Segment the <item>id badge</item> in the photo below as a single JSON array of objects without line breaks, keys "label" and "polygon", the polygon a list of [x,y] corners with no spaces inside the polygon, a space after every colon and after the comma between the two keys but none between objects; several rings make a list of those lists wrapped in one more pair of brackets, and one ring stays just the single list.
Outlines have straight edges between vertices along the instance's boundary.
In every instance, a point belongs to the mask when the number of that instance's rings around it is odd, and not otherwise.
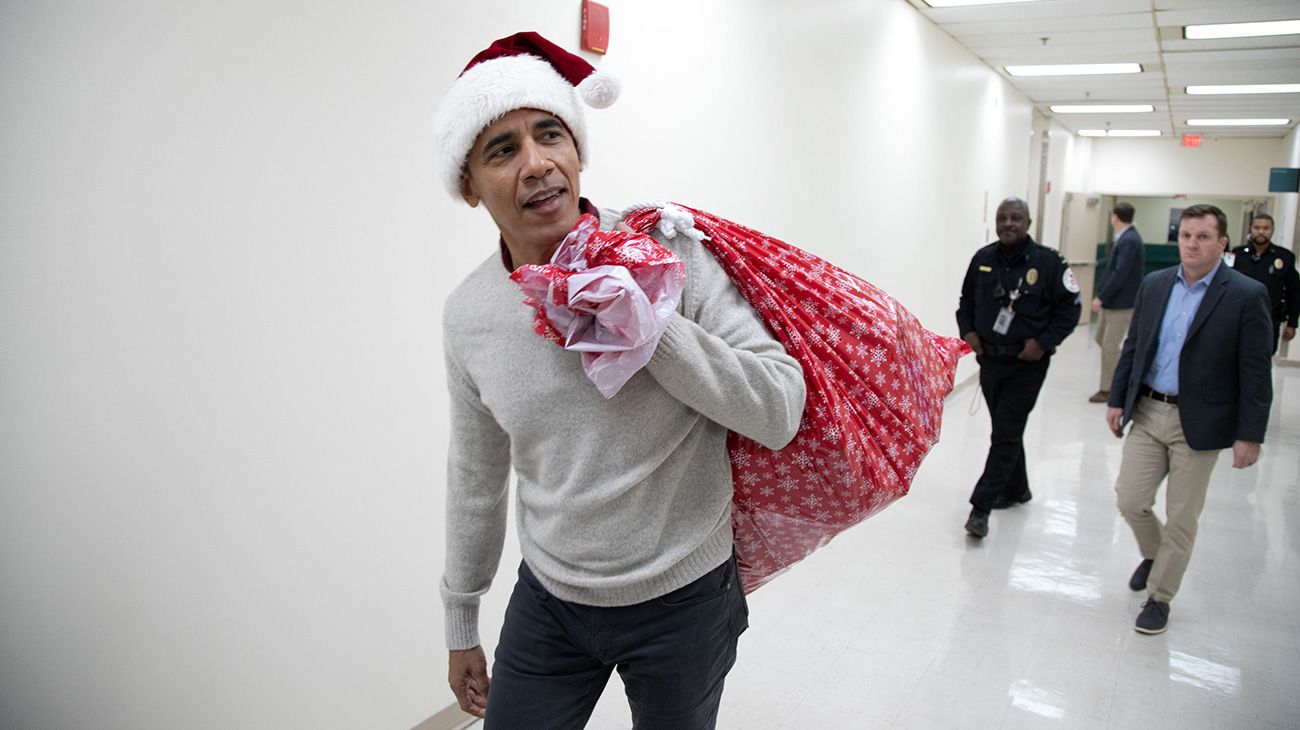
[{"label": "id badge", "polygon": [[1015,316],[1015,312],[1009,307],[1004,307],[1000,309],[992,329],[995,333],[1004,335],[1008,333],[1009,328]]}]

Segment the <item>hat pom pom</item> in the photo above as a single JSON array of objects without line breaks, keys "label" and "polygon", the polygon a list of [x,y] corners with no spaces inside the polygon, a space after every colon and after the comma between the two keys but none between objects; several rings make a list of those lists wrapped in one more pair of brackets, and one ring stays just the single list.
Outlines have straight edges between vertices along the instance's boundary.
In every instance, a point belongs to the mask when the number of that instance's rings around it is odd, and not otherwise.
[{"label": "hat pom pom", "polygon": [[577,85],[577,90],[588,105],[594,108],[602,109],[610,106],[617,100],[621,91],[621,80],[611,73],[600,70],[596,70]]}]

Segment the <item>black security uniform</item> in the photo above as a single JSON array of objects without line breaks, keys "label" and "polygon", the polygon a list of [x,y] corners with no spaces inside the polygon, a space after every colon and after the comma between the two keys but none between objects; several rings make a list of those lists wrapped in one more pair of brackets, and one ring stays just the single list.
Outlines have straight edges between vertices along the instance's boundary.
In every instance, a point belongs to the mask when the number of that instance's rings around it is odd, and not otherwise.
[{"label": "black security uniform", "polygon": [[1256,254],[1253,245],[1243,245],[1232,250],[1232,268],[1264,284],[1268,290],[1271,304],[1273,323],[1273,352],[1277,351],[1282,323],[1295,329],[1300,318],[1300,277],[1297,273],[1295,254],[1270,242],[1263,254]]},{"label": "black security uniform", "polygon": [[[1030,499],[1023,447],[1023,431],[1046,375],[1051,353],[1074,329],[1080,318],[1079,288],[1067,264],[1056,251],[1037,244],[1028,236],[1009,247],[995,242],[979,249],[972,259],[963,283],[956,319],[962,336],[974,331],[982,342],[984,354],[976,359],[980,365],[980,383],[992,420],[991,444],[983,472],[969,500],[975,508],[985,511],[1012,503]],[[1017,359],[1026,340],[1033,338],[1046,353],[1037,363]],[[1014,314],[1004,334],[993,331],[1001,309],[1009,306]]]}]

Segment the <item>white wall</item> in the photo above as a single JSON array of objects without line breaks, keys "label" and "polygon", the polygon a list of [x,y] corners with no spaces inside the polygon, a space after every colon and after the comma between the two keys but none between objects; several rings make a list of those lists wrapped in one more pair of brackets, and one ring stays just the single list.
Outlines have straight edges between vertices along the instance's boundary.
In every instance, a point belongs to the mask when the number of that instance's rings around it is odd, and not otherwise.
[{"label": "white wall", "polygon": [[[1295,244],[1300,238],[1300,217],[1297,213],[1299,195],[1295,193],[1278,193],[1276,197],[1277,204],[1274,212],[1275,224],[1274,242],[1294,251],[1299,247]],[[1295,168],[1300,167],[1300,125],[1296,125],[1282,142],[1283,159],[1273,166]]]},{"label": "white wall", "polygon": [[[527,27],[576,47],[578,3],[493,0],[469,4],[324,0],[87,3],[25,0],[0,11],[0,342],[0,727],[408,728],[449,702],[436,583],[442,563],[442,476],[446,429],[439,332],[442,296],[494,246],[490,220],[448,199],[432,176],[427,126],[433,105],[467,59],[490,39]],[[957,290],[970,251],[991,238],[991,209],[1007,194],[1027,197],[1029,104],[902,0],[611,2],[613,27],[607,64],[627,81],[622,102],[591,117],[593,148],[583,190],[604,206],[665,196],[714,210],[818,252],[893,292],[935,330],[952,333]],[[484,635],[494,636],[511,578],[511,553],[484,611]]]},{"label": "white wall", "polygon": [[[1090,161],[1090,139],[1077,137],[1053,119],[1038,117],[1035,122],[1035,139],[1030,165],[1032,171],[1030,184],[1032,213],[1035,219],[1041,219],[1041,234],[1038,238],[1039,242],[1050,247],[1060,249],[1062,220],[1067,192],[1081,190],[1087,178]],[[1041,164],[1041,144],[1046,135],[1048,142],[1048,161],[1044,182],[1049,184],[1042,206],[1037,204],[1040,184],[1039,175]]]},{"label": "white wall", "polygon": [[1092,140],[1088,190],[1103,193],[1139,195],[1186,194],[1190,197],[1209,196],[1267,195],[1269,168],[1286,164],[1286,148],[1281,139],[1206,139],[1200,148],[1182,148],[1179,139],[1153,139],[1100,138]]}]

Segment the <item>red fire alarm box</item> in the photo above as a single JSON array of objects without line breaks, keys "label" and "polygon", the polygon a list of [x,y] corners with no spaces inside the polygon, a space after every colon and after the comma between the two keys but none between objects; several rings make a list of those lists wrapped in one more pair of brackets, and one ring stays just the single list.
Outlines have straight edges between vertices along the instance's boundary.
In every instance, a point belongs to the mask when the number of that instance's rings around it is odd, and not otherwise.
[{"label": "red fire alarm box", "polygon": [[603,54],[607,52],[609,37],[609,14],[608,7],[589,0],[582,0],[581,49],[592,51]]}]

